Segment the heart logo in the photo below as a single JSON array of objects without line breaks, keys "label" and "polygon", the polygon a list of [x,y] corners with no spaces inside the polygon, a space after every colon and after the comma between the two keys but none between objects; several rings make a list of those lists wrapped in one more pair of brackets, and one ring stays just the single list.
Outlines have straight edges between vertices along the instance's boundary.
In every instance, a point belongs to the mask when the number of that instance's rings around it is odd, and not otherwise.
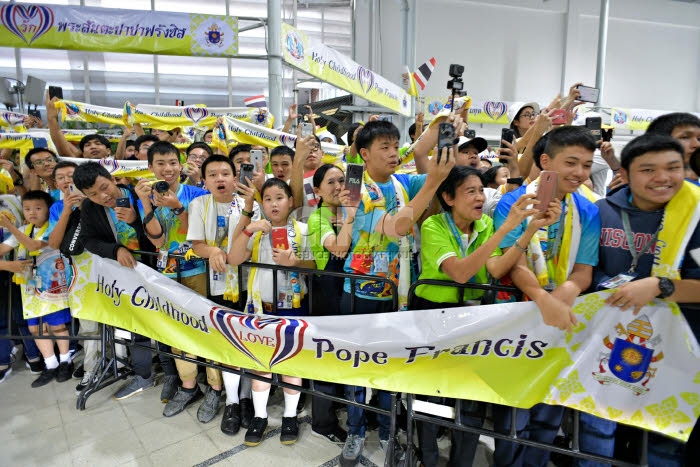
[{"label": "heart logo", "polygon": [[5,4],[0,11],[2,23],[8,30],[21,39],[28,45],[47,32],[53,26],[54,18],[53,12],[50,8],[43,6],[28,6],[13,4]]},{"label": "heart logo", "polygon": [[[270,369],[274,366],[292,358],[298,354],[303,348],[304,334],[309,325],[306,321],[293,318],[288,318],[259,315],[253,315],[217,307],[213,307],[210,312],[210,319],[215,327],[236,349],[261,366]],[[267,345],[272,342],[274,343],[274,350],[268,365],[263,364],[248,348],[245,342],[257,343]]]},{"label": "heart logo", "polygon": [[483,110],[492,120],[497,120],[507,112],[507,107],[504,102],[488,101],[483,104]]},{"label": "heart logo", "polygon": [[201,120],[210,115],[208,109],[200,107],[185,107],[184,112],[185,116],[191,120],[195,125]]},{"label": "heart logo", "polygon": [[293,149],[295,148],[296,138],[296,136],[287,134],[281,134],[279,137],[280,143]]},{"label": "heart logo", "polygon": [[80,114],[81,110],[79,106],[75,104],[66,103],[65,105],[66,109],[68,115],[76,115]]},{"label": "heart logo", "polygon": [[363,92],[366,94],[374,87],[375,83],[374,74],[372,71],[361,66],[358,66],[357,73],[357,79]]}]

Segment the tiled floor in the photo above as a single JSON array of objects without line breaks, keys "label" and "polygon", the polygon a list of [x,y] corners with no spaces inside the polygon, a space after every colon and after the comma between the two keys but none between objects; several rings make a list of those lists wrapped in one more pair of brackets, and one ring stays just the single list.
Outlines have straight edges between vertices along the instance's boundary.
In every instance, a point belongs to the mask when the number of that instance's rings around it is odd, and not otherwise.
[{"label": "tiled floor", "polygon": [[[340,447],[311,435],[310,418],[310,400],[301,416],[299,441],[291,446],[281,445],[278,438],[282,412],[281,390],[272,397],[268,408],[270,425],[264,443],[252,449],[243,444],[244,429],[232,438],[220,432],[221,409],[217,418],[205,425],[196,420],[197,403],[192,405],[186,412],[171,418],[162,417],[163,404],[159,400],[161,385],[123,401],[112,400],[111,395],[118,386],[107,388],[89,397],[85,411],[76,410],[74,388],[78,381],[74,380],[33,389],[30,385],[34,378],[19,360],[5,382],[0,384],[0,439],[4,440],[0,453],[0,466],[165,466],[172,467],[201,465],[230,466],[337,466]],[[384,458],[375,432],[368,432],[364,458],[360,464],[366,466],[384,466]],[[481,443],[475,466],[489,466],[491,449]],[[441,466],[446,464],[449,447],[443,440]]]}]

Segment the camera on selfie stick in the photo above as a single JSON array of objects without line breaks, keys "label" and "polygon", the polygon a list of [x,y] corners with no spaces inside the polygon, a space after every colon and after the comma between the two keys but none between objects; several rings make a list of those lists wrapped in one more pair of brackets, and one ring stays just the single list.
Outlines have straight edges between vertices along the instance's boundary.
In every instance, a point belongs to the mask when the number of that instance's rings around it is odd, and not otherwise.
[{"label": "camera on selfie stick", "polygon": [[456,64],[451,64],[449,68],[449,74],[452,79],[447,82],[447,89],[450,89],[452,92],[452,107],[454,111],[454,101],[455,97],[460,96],[466,95],[466,92],[464,90],[464,85],[462,77],[464,70],[464,66]]}]

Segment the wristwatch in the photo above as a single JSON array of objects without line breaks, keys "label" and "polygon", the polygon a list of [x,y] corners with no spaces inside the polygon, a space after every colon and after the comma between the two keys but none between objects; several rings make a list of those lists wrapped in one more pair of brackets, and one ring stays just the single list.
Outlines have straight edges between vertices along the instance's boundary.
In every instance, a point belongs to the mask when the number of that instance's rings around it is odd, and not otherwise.
[{"label": "wristwatch", "polygon": [[660,290],[660,294],[656,298],[666,298],[672,295],[675,291],[675,287],[673,283],[670,279],[665,277],[659,278],[659,282],[658,286]]},{"label": "wristwatch", "polygon": [[181,214],[185,211],[185,209],[182,205],[181,207],[172,209],[172,211],[175,216],[179,216]]}]

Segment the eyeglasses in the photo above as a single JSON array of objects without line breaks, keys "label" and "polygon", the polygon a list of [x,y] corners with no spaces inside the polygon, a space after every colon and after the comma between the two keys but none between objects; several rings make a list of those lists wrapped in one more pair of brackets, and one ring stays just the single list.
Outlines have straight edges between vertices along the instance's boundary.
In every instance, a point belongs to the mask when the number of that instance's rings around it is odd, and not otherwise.
[{"label": "eyeglasses", "polygon": [[39,159],[32,161],[32,165],[36,167],[43,167],[45,164],[50,163],[48,164],[57,162],[57,158],[51,157],[49,158],[43,159]]},{"label": "eyeglasses", "polygon": [[207,159],[208,155],[209,154],[194,154],[194,153],[188,155],[188,159],[198,160],[203,161]]},{"label": "eyeglasses", "polygon": [[56,177],[55,176],[55,181],[58,182],[68,181],[68,180],[72,181],[73,179],[73,177],[72,176],[60,175]]},{"label": "eyeglasses", "polygon": [[311,151],[315,151],[320,150],[320,146],[316,145],[315,146],[311,146],[310,149]]},{"label": "eyeglasses", "polygon": [[522,118],[526,118],[530,119],[535,118],[539,115],[536,113],[523,113],[519,116]]}]

